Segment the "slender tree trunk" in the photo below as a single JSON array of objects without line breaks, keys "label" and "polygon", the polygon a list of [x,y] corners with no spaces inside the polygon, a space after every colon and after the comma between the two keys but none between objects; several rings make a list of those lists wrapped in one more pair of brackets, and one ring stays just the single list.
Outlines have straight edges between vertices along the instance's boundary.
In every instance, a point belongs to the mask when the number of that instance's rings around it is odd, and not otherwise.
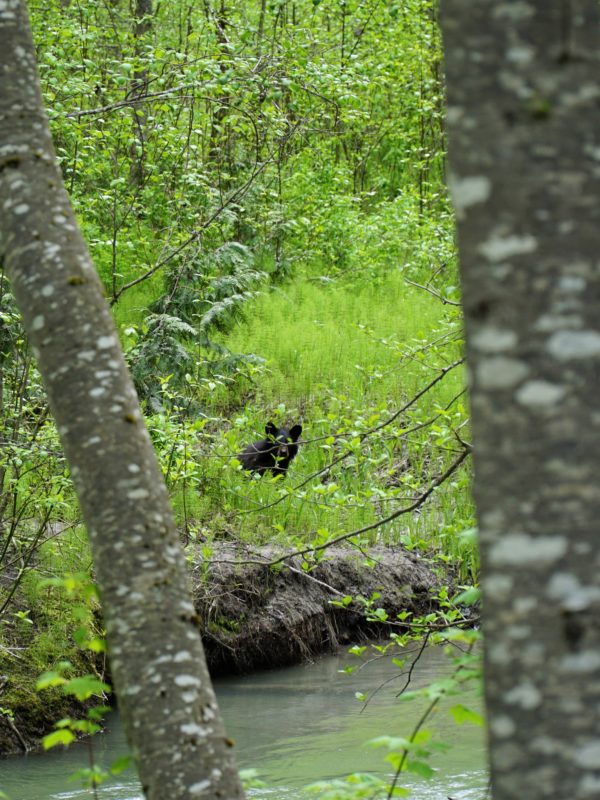
[{"label": "slender tree trunk", "polygon": [[256,42],[257,40],[256,49],[257,56],[259,59],[262,53],[262,49],[264,34],[264,29],[266,13],[266,0],[260,0],[259,20],[258,22],[257,33]]},{"label": "slender tree trunk", "polygon": [[182,555],[165,488],[137,402],[101,286],[78,229],[58,169],[41,100],[31,36],[24,0],[10,0],[0,5],[0,257],[4,262],[42,373],[88,527],[107,631],[112,675],[129,742],[137,759],[145,795],[153,800],[243,797],[206,667]]},{"label": "slender tree trunk", "polygon": [[[226,165],[229,176],[231,172],[231,159],[229,134],[226,130],[228,117],[230,109],[230,102],[227,94],[223,93],[217,100],[212,112],[212,120],[210,137],[209,160],[218,165]],[[229,44],[227,33],[227,29],[229,25],[228,12],[225,0],[220,0],[219,11],[211,6],[210,0],[204,0],[206,16],[214,31],[218,46],[218,57],[219,69],[222,76],[226,74],[230,57]]]},{"label": "slender tree trunk", "polygon": [[496,2],[489,0],[443,0],[441,8],[446,54],[450,182],[457,215],[472,397],[476,501],[480,525],[485,621],[485,677],[494,800],[557,798],[573,800],[600,797],[600,487],[600,133],[600,7],[597,0]]},{"label": "slender tree trunk", "polygon": [[[131,148],[131,162],[130,179],[132,183],[139,187],[143,186],[145,178],[145,153],[147,141],[147,133],[148,119],[147,110],[144,104],[134,104],[132,108],[133,120],[133,134],[134,138]],[[140,57],[143,43],[152,27],[151,17],[152,13],[152,0],[135,0],[134,12],[133,33],[135,40],[135,53],[136,59]],[[148,70],[136,68],[130,93],[132,97],[141,98],[146,97],[148,90]]]}]

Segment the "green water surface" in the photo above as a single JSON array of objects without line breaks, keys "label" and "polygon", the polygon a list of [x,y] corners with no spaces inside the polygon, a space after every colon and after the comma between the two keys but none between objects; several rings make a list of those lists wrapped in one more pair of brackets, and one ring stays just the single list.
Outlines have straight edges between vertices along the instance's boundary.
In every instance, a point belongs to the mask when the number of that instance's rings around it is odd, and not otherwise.
[{"label": "green water surface", "polygon": [[[318,797],[302,788],[313,781],[342,776],[356,771],[389,774],[392,769],[384,762],[385,750],[368,746],[367,741],[381,735],[408,736],[425,708],[425,701],[401,702],[395,697],[402,682],[394,679],[398,672],[388,659],[377,660],[350,676],[338,673],[346,663],[354,663],[345,653],[306,665],[216,681],[216,689],[229,736],[235,741],[235,754],[240,768],[255,768],[268,788],[248,791],[251,798],[302,800]],[[99,764],[108,765],[128,751],[117,713],[108,718],[107,733],[65,749],[0,760],[0,787],[11,800],[80,800],[93,797],[92,792],[68,780],[71,773],[90,764],[90,756]],[[427,727],[434,732],[435,739],[452,745],[446,752],[437,753],[432,762],[437,774],[428,780],[408,775],[402,785],[412,787],[415,800],[484,800],[487,786],[483,729],[472,725],[456,726],[446,709],[458,701],[479,709],[480,703],[474,688],[467,698],[444,700]],[[96,789],[98,800],[142,800],[137,777],[131,769]],[[452,671],[450,662],[440,649],[429,649],[420,661],[413,678],[413,689]],[[366,708],[354,697],[356,691],[376,691]]]}]

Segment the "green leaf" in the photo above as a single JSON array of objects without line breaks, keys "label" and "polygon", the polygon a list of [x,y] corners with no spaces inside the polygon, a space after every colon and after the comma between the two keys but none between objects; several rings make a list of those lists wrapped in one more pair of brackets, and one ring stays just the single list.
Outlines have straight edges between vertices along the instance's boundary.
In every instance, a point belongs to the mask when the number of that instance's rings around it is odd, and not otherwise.
[{"label": "green leaf", "polygon": [[102,720],[111,709],[111,707],[106,705],[99,705],[89,708],[87,711],[87,717],[91,720],[99,722]]},{"label": "green leaf", "polygon": [[91,651],[97,653],[104,653],[106,650],[106,644],[104,639],[100,637],[91,637],[86,643],[86,648]]},{"label": "green leaf", "polygon": [[100,766],[96,765],[90,768],[89,767],[83,768],[71,774],[67,779],[72,782],[78,781],[81,782],[84,787],[91,788],[100,785],[108,779],[109,773]]},{"label": "green leaf", "polygon": [[258,778],[258,772],[256,769],[248,768],[249,769],[240,770],[240,778],[245,790],[265,788],[268,785]]},{"label": "green leaf", "polygon": [[431,778],[435,773],[432,767],[424,761],[411,759],[406,761],[405,769],[407,771],[425,778]]},{"label": "green leaf", "polygon": [[365,646],[354,645],[353,647],[349,648],[348,652],[353,655],[359,656],[363,654],[367,649]]},{"label": "green leaf", "polygon": [[450,711],[455,721],[458,725],[462,725],[468,723],[482,727],[485,725],[483,716],[479,713],[468,708],[461,704],[458,704],[451,707]]},{"label": "green leaf", "polygon": [[468,587],[453,600],[456,605],[473,605],[479,601],[481,596],[480,588],[476,587]]},{"label": "green leaf", "polygon": [[478,529],[474,527],[464,530],[459,534],[461,539],[464,543],[476,545],[478,542]]},{"label": "green leaf", "polygon": [[403,737],[382,736],[374,738],[368,742],[369,746],[374,747],[386,747],[390,750],[410,750],[414,745],[409,740]]},{"label": "green leaf", "polygon": [[128,769],[132,765],[133,761],[133,757],[130,755],[126,755],[120,757],[114,761],[110,766],[110,774],[117,775]]},{"label": "green leaf", "polygon": [[58,745],[69,746],[76,738],[72,731],[68,729],[60,729],[42,738],[42,743],[45,750],[48,750]]},{"label": "green leaf", "polygon": [[75,696],[78,700],[82,702],[95,695],[101,695],[106,692],[110,692],[110,686],[93,675],[89,674],[88,675],[77,677],[70,680],[63,685],[63,693]]},{"label": "green leaf", "polygon": [[36,683],[36,690],[40,690],[65,684],[68,681],[58,672],[54,671],[50,671],[42,674],[38,679]]}]

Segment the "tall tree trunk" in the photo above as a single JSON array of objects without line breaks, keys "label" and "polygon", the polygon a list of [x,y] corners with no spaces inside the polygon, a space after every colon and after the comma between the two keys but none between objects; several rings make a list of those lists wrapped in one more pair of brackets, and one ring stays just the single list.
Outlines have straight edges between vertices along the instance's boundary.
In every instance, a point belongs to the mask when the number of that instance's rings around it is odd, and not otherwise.
[{"label": "tall tree trunk", "polygon": [[[132,105],[133,121],[133,140],[131,148],[131,162],[130,179],[133,184],[139,187],[143,186],[145,175],[145,152],[147,140],[148,115],[147,110],[143,103]],[[152,0],[135,0],[134,10],[133,33],[135,44],[135,56],[136,60],[141,57],[142,47],[149,32],[152,28]],[[148,92],[148,70],[136,67],[129,95],[136,98],[144,98]]]},{"label": "tall tree trunk", "polygon": [[[231,165],[230,139],[227,130],[227,119],[230,109],[230,99],[225,91],[221,96],[216,98],[217,101],[212,112],[209,153],[209,160],[218,165],[225,165],[230,179]],[[217,58],[221,75],[225,76],[231,56],[227,31],[229,25],[228,12],[225,0],[220,0],[219,9],[217,10],[211,6],[210,0],[204,0],[205,16],[214,30],[218,48]]]},{"label": "tall tree trunk", "polygon": [[243,798],[206,666],[187,583],[185,566],[165,488],[137,402],[101,286],[78,229],[58,169],[39,90],[34,51],[24,0],[14,0],[0,5],[0,195],[3,203],[0,219],[0,257],[4,262],[42,373],[88,527],[107,631],[112,675],[129,742],[136,757],[146,797],[153,799]]},{"label": "tall tree trunk", "polygon": [[485,623],[485,678],[494,800],[598,797],[600,793],[600,556],[598,529],[600,517],[600,312],[600,21],[598,0],[574,0],[568,3],[443,0],[442,19],[446,56],[450,182],[457,215],[472,396],[476,504],[480,521]]},{"label": "tall tree trunk", "polygon": [[259,20],[258,23],[256,41],[256,50],[257,58],[261,58],[260,57],[262,53],[262,49],[264,34],[264,29],[266,13],[266,0],[260,0]]}]

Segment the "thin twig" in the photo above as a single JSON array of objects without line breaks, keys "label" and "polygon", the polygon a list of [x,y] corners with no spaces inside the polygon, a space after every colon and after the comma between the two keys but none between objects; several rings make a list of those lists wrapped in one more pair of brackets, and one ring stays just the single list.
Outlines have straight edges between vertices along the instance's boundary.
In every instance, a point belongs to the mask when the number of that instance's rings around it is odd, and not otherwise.
[{"label": "thin twig", "polygon": [[299,569],[289,564],[286,564],[287,569],[291,572],[298,574],[307,579],[312,581],[318,585],[326,589],[332,593],[341,597],[345,597],[344,593],[338,590],[326,583],[316,578],[309,573]]},{"label": "thin twig", "polygon": [[438,292],[430,287],[419,284],[405,277],[405,281],[409,284],[425,291],[431,294],[438,299],[444,304],[461,307],[461,303],[457,301],[453,301],[446,298]]}]

